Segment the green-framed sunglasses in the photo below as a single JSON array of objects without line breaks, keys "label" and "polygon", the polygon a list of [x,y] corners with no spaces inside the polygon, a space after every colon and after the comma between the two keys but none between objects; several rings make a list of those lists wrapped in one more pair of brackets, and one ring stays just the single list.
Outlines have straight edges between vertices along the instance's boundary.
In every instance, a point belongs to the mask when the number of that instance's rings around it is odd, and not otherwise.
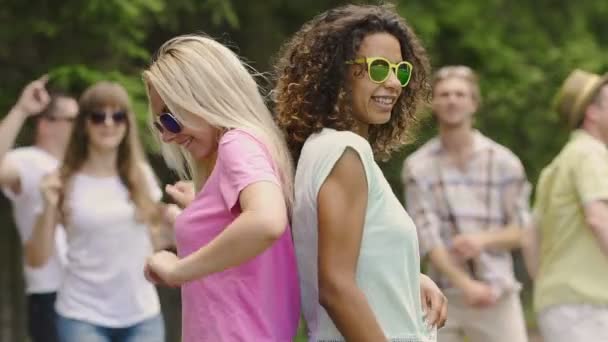
[{"label": "green-framed sunglasses", "polygon": [[383,83],[389,78],[391,69],[393,70],[402,87],[406,87],[411,78],[413,67],[411,63],[404,61],[395,64],[382,57],[363,57],[350,61],[346,61],[346,64],[366,64],[367,66],[368,75],[371,81],[375,83]]}]

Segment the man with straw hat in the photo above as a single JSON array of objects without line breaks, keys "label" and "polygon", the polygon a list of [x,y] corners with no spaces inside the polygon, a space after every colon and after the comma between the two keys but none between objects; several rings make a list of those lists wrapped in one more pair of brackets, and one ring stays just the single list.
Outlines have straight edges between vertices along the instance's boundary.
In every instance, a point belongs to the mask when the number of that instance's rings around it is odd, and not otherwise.
[{"label": "man with straw hat", "polygon": [[601,76],[580,70],[574,70],[564,82],[556,98],[556,108],[572,130],[570,140],[555,158],[542,172],[538,183],[534,213],[534,227],[528,231],[524,239],[524,254],[530,274],[535,278],[535,293],[534,304],[538,317],[539,326],[545,341],[557,342],[566,341],[608,341],[608,150],[606,146],[608,142],[608,75]]}]

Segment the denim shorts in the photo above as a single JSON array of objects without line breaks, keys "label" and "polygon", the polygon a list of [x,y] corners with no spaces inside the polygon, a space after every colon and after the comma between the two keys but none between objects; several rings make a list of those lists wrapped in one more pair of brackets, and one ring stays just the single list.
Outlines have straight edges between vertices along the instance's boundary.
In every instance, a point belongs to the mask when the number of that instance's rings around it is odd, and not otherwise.
[{"label": "denim shorts", "polygon": [[160,342],[164,342],[165,338],[164,323],[161,314],[131,326],[119,328],[112,328],[100,326],[90,323],[65,317],[57,314],[57,328],[61,342]]}]

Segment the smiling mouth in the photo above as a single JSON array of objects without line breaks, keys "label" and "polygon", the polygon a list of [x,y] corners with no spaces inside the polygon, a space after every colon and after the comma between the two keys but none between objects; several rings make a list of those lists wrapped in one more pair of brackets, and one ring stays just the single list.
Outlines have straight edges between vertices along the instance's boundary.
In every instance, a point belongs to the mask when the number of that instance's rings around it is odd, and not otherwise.
[{"label": "smiling mouth", "polygon": [[386,106],[394,104],[396,99],[395,97],[385,96],[372,96],[371,99],[376,103],[381,105]]},{"label": "smiling mouth", "polygon": [[182,147],[187,148],[192,141],[194,139],[191,137],[179,143]]}]

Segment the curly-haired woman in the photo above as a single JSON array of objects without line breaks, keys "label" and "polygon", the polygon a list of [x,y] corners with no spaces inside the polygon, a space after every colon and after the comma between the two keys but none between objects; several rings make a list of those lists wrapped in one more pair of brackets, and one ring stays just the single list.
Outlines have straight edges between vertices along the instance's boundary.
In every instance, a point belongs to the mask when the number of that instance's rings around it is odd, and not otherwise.
[{"label": "curly-haired woman", "polygon": [[407,140],[407,131],[419,107],[428,97],[428,61],[425,51],[410,27],[391,7],[349,5],[325,12],[304,25],[283,48],[278,61],[275,94],[277,120],[286,133],[291,151],[297,162],[293,219],[294,238],[300,275],[303,311],[308,324],[310,341],[379,341],[383,340],[417,342],[435,340],[435,326],[443,326],[446,316],[446,299],[431,279],[420,274],[418,245],[415,226],[392,191],[374,158],[386,159]]}]

